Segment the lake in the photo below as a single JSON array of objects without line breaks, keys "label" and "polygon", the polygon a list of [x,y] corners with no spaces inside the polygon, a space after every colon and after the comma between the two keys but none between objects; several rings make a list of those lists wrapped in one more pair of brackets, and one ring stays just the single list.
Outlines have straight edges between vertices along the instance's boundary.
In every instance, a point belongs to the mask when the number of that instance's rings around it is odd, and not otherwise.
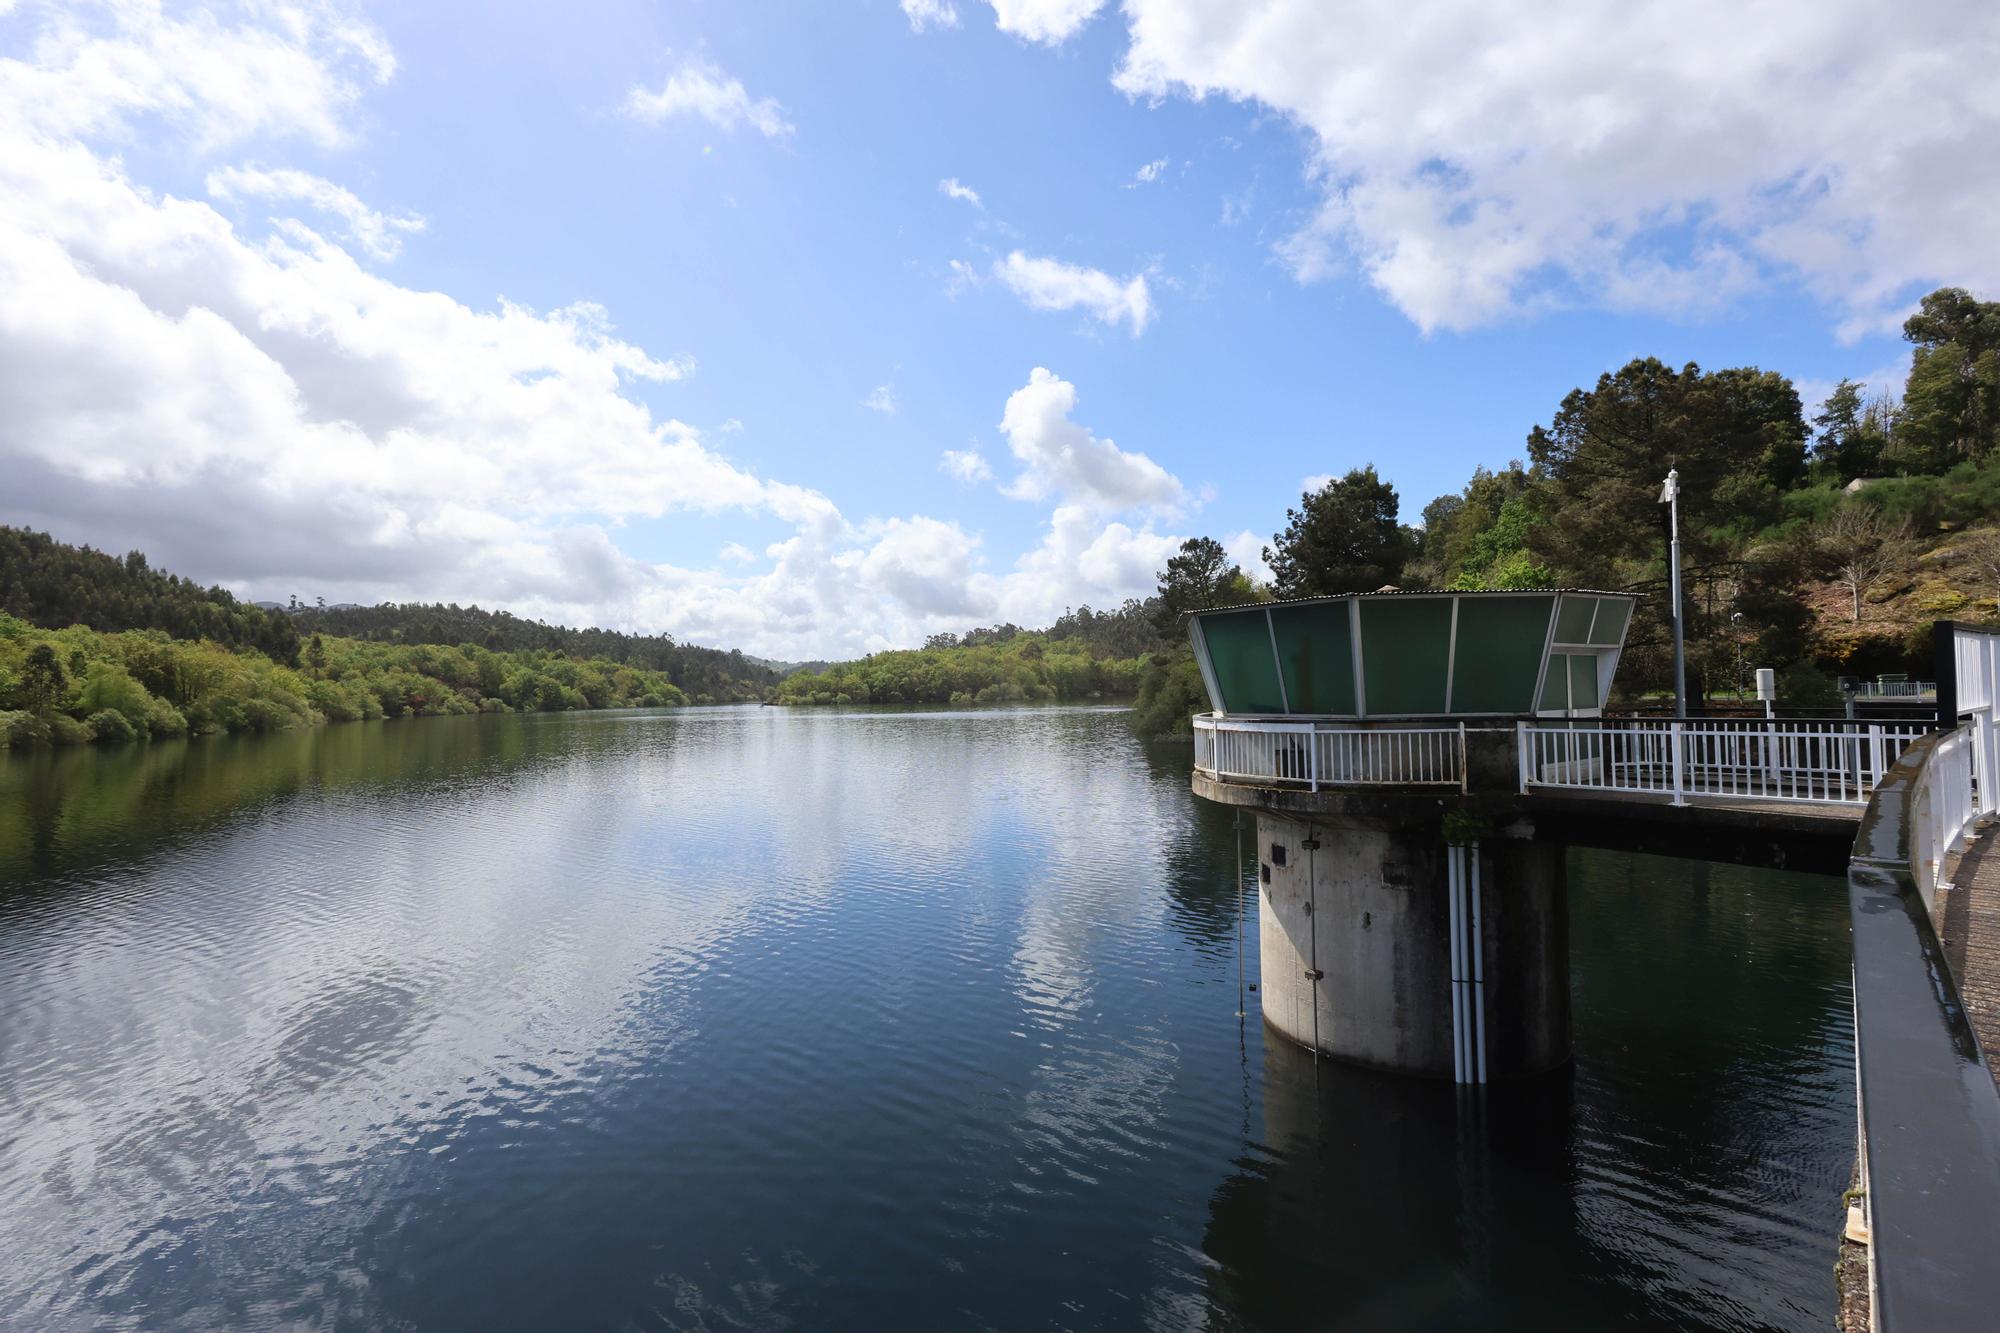
[{"label": "lake", "polygon": [[[1114,710],[814,711],[751,708],[445,718],[117,749],[0,756],[0,1325],[32,1329],[174,1327],[753,1329],[1831,1328],[1835,1245],[1856,1144],[1846,888],[1834,879],[1587,851],[1570,853],[1576,1062],[1557,1076],[1476,1094],[1319,1063],[1238,1017],[1239,899],[1231,814],[1190,796],[1188,747],[1137,743]],[[1249,982],[1256,981],[1254,898],[1245,880]]]}]

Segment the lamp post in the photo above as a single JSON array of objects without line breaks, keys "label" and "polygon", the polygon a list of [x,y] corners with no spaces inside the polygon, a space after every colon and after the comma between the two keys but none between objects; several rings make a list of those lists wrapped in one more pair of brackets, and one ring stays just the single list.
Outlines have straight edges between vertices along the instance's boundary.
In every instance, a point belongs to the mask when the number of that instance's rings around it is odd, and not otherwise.
[{"label": "lamp post", "polygon": [[1679,719],[1687,716],[1685,693],[1686,676],[1685,672],[1680,547],[1678,532],[1678,500],[1679,486],[1677,469],[1670,469],[1664,481],[1660,502],[1670,506],[1670,572],[1671,580],[1675,714]]}]

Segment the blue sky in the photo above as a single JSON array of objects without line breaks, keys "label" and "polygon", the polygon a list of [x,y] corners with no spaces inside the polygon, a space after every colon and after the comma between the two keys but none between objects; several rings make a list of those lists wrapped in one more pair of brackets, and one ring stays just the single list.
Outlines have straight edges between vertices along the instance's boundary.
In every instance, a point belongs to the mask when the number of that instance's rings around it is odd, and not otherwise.
[{"label": "blue sky", "polygon": [[1939,4],[1887,35],[1862,4],[1777,5],[1750,27],[1725,5],[1637,6],[1521,22],[1490,6],[1440,5],[1420,24],[1397,6],[1191,0],[690,4],[165,7],[136,0],[69,6],[0,6],[0,313],[0,514],[264,596],[477,601],[801,658],[911,644],[928,632],[1133,596],[1180,537],[1209,532],[1250,558],[1310,477],[1376,462],[1412,515],[1479,465],[1502,466],[1568,390],[1637,355],[1784,370],[1811,400],[1840,376],[1900,378],[1899,316],[1932,285],[1994,286],[1999,100],[1987,92],[2000,32],[1990,6]]}]

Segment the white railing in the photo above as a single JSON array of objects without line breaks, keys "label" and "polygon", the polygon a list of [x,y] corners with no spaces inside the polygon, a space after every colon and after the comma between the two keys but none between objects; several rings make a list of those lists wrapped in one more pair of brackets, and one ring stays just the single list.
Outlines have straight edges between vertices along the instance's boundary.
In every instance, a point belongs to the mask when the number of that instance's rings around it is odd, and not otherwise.
[{"label": "white railing", "polygon": [[1982,813],[1975,777],[1973,734],[1970,726],[1963,726],[1939,739],[1911,787],[1909,818],[1910,868],[1933,914],[1936,910],[1938,891],[1946,886],[1944,868],[1950,855],[1961,847]]},{"label": "white railing", "polygon": [[1317,792],[1322,786],[1423,785],[1460,785],[1464,740],[1461,727],[1322,726],[1311,722],[1256,722],[1204,715],[1194,718],[1195,767],[1221,780],[1266,785],[1298,785]]},{"label": "white railing", "polygon": [[1856,693],[1859,699],[1922,699],[1935,697],[1936,687],[1935,682],[1915,681],[1877,681],[1862,683]]},{"label": "white railing", "polygon": [[1556,788],[1663,796],[1678,805],[1695,796],[1767,801],[1861,804],[1905,747],[1930,729],[1920,724],[1708,719],[1670,722],[1629,720],[1554,724],[1518,723],[1521,789]]}]

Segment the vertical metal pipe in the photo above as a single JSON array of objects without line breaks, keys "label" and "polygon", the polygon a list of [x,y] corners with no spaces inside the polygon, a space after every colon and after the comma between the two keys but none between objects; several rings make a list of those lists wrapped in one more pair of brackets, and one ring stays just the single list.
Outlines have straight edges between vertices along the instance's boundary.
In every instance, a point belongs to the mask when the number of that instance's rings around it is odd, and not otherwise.
[{"label": "vertical metal pipe", "polygon": [[1483,893],[1481,857],[1478,843],[1467,846],[1466,855],[1470,879],[1469,893],[1471,910],[1470,933],[1468,943],[1471,956],[1472,992],[1474,1002],[1473,1045],[1476,1057],[1476,1082],[1483,1084],[1487,1081],[1487,1054],[1483,962],[1482,900]]},{"label": "vertical metal pipe", "polygon": [[1462,971],[1461,964],[1460,899],[1462,890],[1460,851],[1456,845],[1447,844],[1447,863],[1450,975],[1450,988],[1452,1007],[1452,1041],[1454,1082],[1465,1083],[1463,1000],[1461,982]]}]

